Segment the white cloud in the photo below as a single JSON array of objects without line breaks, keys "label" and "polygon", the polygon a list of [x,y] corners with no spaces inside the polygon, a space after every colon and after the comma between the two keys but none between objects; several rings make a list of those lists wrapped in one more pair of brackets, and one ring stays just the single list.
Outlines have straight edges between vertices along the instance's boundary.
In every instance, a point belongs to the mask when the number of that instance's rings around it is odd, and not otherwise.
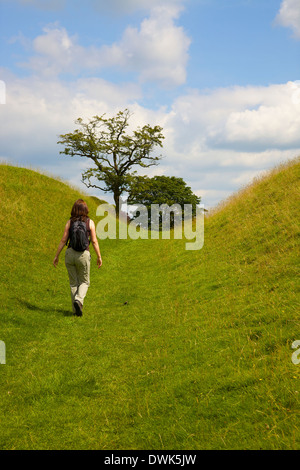
[{"label": "white cloud", "polygon": [[56,24],[49,25],[43,29],[43,33],[35,38],[32,42],[32,48],[33,54],[27,62],[21,65],[32,70],[35,74],[46,77],[59,75],[63,73],[76,74],[83,72],[98,72],[104,69],[112,67],[118,71],[135,72],[141,82],[157,82],[165,88],[170,88],[183,84],[186,79],[186,70],[190,41],[181,27],[175,25],[175,19],[179,17],[180,9],[174,6],[154,7],[149,17],[143,20],[139,29],[131,27],[126,29],[120,42],[100,47],[90,46],[85,48],[79,44],[76,35],[70,36],[66,29]]},{"label": "white cloud", "polygon": [[241,87],[225,88],[201,93],[196,90],[180,97],[174,102],[171,111],[165,114],[163,127],[166,138],[164,152],[167,157],[163,162],[165,173],[183,177],[198,195],[204,194],[203,202],[208,206],[215,205],[220,196],[228,195],[263,171],[300,154],[300,100],[293,99],[298,89],[297,83],[289,82],[285,84],[262,87]]},{"label": "white cloud", "polygon": [[110,48],[117,56],[121,61],[122,66],[130,70],[137,71],[142,81],[159,81],[166,87],[174,86],[183,84],[186,79],[186,68],[188,57],[188,49],[190,45],[190,41],[182,28],[175,25],[174,20],[179,16],[179,9],[173,6],[153,8],[149,17],[142,22],[140,29],[129,27],[126,30],[120,43]]},{"label": "white cloud", "polygon": [[[255,88],[249,92],[256,95],[251,105],[247,104],[247,90],[244,90],[244,98],[240,92],[240,100],[236,110],[231,111],[228,116],[219,126],[215,126],[211,130],[209,138],[211,142],[215,141],[216,146],[229,146],[232,148],[254,150],[262,150],[266,148],[294,148],[300,146],[300,102],[297,104],[293,98],[295,93],[295,85],[292,81],[286,84]],[[241,105],[243,109],[238,109]],[[233,90],[233,98],[235,94]]]},{"label": "white cloud", "polygon": [[35,38],[32,42],[32,50],[34,54],[28,62],[21,65],[29,69],[37,75],[47,77],[52,76],[56,76],[62,73],[77,74],[86,69],[90,71],[100,70],[103,65],[102,53],[100,49],[93,46],[87,47],[79,46],[76,35],[70,36],[66,29],[56,24],[52,24],[43,29],[43,33]]},{"label": "white cloud", "polygon": [[300,148],[300,100],[294,99],[300,87],[294,82],[289,82],[285,84],[262,87],[236,87],[220,89],[206,93],[192,92],[177,99],[174,103],[170,117],[171,126],[179,130],[173,135],[174,147],[181,153],[184,149],[187,154],[201,152],[208,148],[230,149],[242,152],[256,152],[268,149]]},{"label": "white cloud", "polygon": [[79,117],[87,119],[97,114],[114,113],[126,107],[128,103],[140,99],[141,91],[139,87],[133,84],[114,85],[102,79],[80,79],[70,83],[65,83],[59,80],[45,80],[44,78],[32,77],[20,79],[2,69],[1,74],[6,84],[6,104],[1,107],[0,127],[1,155],[21,163],[26,162],[39,163],[42,167],[50,162],[57,164],[59,148],[56,143],[60,134],[71,131],[75,128],[74,121]]},{"label": "white cloud", "polygon": [[299,0],[283,0],[281,5],[280,10],[277,16],[276,21],[283,26],[288,27],[292,29],[296,37],[300,38],[300,4]]}]

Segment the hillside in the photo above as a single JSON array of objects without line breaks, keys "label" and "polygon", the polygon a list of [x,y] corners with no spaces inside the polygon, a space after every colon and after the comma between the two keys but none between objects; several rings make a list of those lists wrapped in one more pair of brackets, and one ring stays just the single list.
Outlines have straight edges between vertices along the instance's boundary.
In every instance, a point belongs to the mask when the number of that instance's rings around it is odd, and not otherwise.
[{"label": "hillside", "polygon": [[[1,416],[0,449],[300,449],[299,417],[300,366],[292,362],[292,342],[299,339],[299,222],[298,218],[300,161],[296,159],[270,173],[233,196],[205,220],[205,245],[200,251],[185,251],[184,240],[100,240],[103,266],[98,272],[94,252],[92,258],[91,282],[82,319],[73,317],[70,310],[67,275],[62,254],[58,268],[54,269],[52,261],[73,202],[82,195],[64,183],[33,171],[4,165],[0,165],[0,194],[3,209],[0,216],[2,252],[5,256],[0,271],[3,286],[0,339],[5,342],[7,352],[6,365],[0,365]],[[92,219],[96,222],[97,201],[86,196]]]}]

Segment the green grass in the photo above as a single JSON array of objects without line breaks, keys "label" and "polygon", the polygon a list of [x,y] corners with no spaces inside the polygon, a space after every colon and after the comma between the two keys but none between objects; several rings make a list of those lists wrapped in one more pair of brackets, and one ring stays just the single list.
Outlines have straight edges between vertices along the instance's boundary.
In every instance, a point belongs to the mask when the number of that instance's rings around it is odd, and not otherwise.
[{"label": "green grass", "polygon": [[[0,365],[0,449],[300,449],[299,415],[300,366],[291,362],[293,340],[300,339],[299,298],[299,159],[279,168],[233,196],[205,220],[205,244],[201,251],[185,251],[185,240],[100,240],[103,267],[98,271],[94,252],[92,256],[91,285],[85,302],[83,318],[76,318],[71,314],[69,288],[63,252],[57,270],[51,264],[72,204],[81,194],[64,183],[33,171],[4,165],[0,166],[1,228],[1,316],[0,339],[6,343],[6,365]],[[86,197],[92,218],[97,223],[95,198]]]}]

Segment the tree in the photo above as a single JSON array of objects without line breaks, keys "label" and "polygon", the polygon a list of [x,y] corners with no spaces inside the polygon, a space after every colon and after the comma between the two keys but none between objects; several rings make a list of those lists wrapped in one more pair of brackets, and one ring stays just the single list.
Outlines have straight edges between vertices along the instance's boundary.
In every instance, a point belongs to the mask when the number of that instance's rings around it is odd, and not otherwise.
[{"label": "tree", "polygon": [[[82,174],[82,180],[87,187],[94,187],[106,192],[113,192],[117,215],[119,211],[119,198],[124,191],[128,191],[136,171],[132,171],[134,166],[149,167],[157,164],[161,157],[151,155],[155,147],[162,147],[163,138],[161,126],[152,127],[148,124],[138,128],[130,135],[126,134],[127,129],[131,115],[127,108],[111,118],[106,118],[104,114],[100,116],[95,116],[86,124],[80,117],[74,122],[82,127],[68,134],[61,135],[58,143],[66,146],[61,153],[72,157],[76,156],[88,158],[96,165],[88,169]],[[99,182],[104,182],[100,187]]]},{"label": "tree", "polygon": [[[148,228],[150,228],[151,216],[151,205],[154,204],[161,206],[162,212],[159,226],[161,229],[161,220],[164,215],[164,206],[162,205],[172,206],[176,204],[180,206],[180,215],[184,220],[184,204],[190,204],[192,207],[192,215],[196,215],[196,207],[200,202],[201,198],[192,193],[191,187],[188,187],[182,178],[165,176],[156,176],[151,178],[144,176],[135,176],[132,180],[127,203],[132,205],[137,204],[141,204],[147,207],[148,211]],[[170,216],[171,227],[174,226],[174,212]]]}]

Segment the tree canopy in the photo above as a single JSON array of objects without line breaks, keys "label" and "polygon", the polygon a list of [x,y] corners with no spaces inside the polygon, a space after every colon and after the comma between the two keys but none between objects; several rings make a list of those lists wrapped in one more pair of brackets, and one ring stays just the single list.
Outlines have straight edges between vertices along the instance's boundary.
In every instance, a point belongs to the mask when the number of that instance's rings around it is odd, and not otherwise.
[{"label": "tree canopy", "polygon": [[131,114],[128,109],[119,112],[115,117],[107,118],[105,114],[101,116],[95,116],[86,123],[80,117],[75,122],[81,127],[72,132],[60,135],[58,143],[64,145],[64,150],[59,153],[72,157],[76,156],[88,158],[93,162],[93,166],[85,171],[82,175],[82,180],[87,187],[94,187],[106,192],[112,192],[118,214],[119,210],[119,198],[124,191],[128,191],[136,172],[132,167],[149,167],[157,164],[161,157],[160,155],[152,155],[155,147],[161,147],[164,137],[160,126],[151,127],[149,124],[139,127],[129,135],[127,131]]},{"label": "tree canopy", "polygon": [[[183,220],[184,218],[184,205],[188,204],[192,206],[192,210],[191,214],[195,215],[196,211],[196,207],[200,202],[201,198],[194,194],[182,178],[165,176],[155,176],[151,178],[146,176],[135,176],[132,180],[127,203],[132,205],[137,204],[141,204],[147,207],[148,211],[148,222],[150,226],[151,210],[151,204],[158,204],[161,208],[162,215],[163,217],[164,207],[169,206],[167,209],[168,211],[170,206],[179,205],[181,208],[177,208],[180,212]],[[171,226],[174,226],[174,214],[171,214]]]}]

